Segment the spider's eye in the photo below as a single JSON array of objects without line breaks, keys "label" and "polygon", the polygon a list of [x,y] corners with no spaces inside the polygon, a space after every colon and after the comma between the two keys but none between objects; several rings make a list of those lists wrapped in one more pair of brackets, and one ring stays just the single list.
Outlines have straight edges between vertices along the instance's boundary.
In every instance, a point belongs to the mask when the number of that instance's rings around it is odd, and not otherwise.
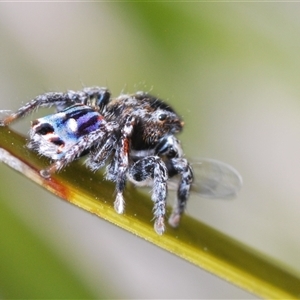
[{"label": "spider's eye", "polygon": [[167,114],[163,113],[158,116],[159,121],[163,121],[167,118]]}]

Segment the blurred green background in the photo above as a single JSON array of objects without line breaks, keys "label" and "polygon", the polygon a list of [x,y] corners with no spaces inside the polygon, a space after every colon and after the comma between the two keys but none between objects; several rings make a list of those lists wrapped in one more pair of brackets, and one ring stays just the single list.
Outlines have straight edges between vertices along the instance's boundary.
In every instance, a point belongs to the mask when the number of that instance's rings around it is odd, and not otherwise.
[{"label": "blurred green background", "polygon": [[[200,199],[191,196],[187,213],[275,259],[280,263],[300,273],[299,249],[300,171],[300,91],[299,87],[300,73],[300,3],[82,3],[0,3],[0,109],[15,109],[37,95],[49,91],[77,90],[85,86],[108,86],[115,97],[122,92],[148,91],[168,101],[183,116],[186,126],[180,137],[187,157],[197,158],[208,157],[224,161],[235,167],[243,175],[244,185],[237,199],[230,201]],[[54,197],[1,163],[0,216],[0,298],[99,298],[103,297],[126,298],[253,298],[255,297],[198,268],[90,214]],[[30,117],[14,126],[20,132],[27,133]]]}]

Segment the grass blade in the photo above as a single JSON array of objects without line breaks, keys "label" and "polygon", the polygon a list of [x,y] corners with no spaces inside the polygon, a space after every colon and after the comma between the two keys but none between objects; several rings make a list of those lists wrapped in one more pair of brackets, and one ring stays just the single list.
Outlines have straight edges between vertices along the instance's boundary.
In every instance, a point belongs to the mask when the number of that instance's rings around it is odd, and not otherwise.
[{"label": "grass blade", "polygon": [[7,128],[0,127],[0,160],[23,174],[52,193],[110,222],[143,238],[164,249],[189,261],[198,266],[255,294],[264,298],[281,298],[298,299],[300,295],[300,277],[291,271],[284,268],[267,257],[200,222],[185,215],[182,219],[181,226],[177,229],[168,228],[164,236],[159,236],[153,231],[152,214],[152,204],[149,198],[131,187],[127,188],[124,195],[126,199],[126,213],[118,216],[113,207],[113,199],[114,185],[109,182],[102,181],[101,174],[94,174],[81,165],[80,161],[74,163],[67,169],[47,180],[39,176],[39,170],[49,164],[47,160],[36,155],[24,147],[25,138]]}]

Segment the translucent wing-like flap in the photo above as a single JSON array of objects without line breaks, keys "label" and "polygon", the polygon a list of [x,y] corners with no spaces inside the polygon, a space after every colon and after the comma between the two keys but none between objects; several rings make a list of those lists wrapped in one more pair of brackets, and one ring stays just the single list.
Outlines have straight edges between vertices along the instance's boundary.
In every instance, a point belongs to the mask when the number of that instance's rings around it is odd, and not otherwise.
[{"label": "translucent wing-like flap", "polygon": [[192,166],[194,173],[195,178],[191,191],[197,194],[198,196],[206,198],[220,198],[224,199],[234,197],[240,189],[242,185],[242,178],[238,171],[231,166],[218,160],[202,158],[197,161],[192,162]]}]

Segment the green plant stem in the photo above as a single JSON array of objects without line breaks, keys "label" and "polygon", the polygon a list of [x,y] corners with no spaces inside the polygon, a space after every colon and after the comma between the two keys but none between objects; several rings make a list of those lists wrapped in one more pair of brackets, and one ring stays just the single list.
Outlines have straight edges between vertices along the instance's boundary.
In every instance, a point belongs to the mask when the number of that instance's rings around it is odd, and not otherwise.
[{"label": "green plant stem", "polygon": [[113,207],[113,196],[114,186],[110,183],[102,180],[101,175],[90,172],[78,162],[74,163],[65,170],[47,180],[39,176],[39,170],[45,167],[49,163],[46,159],[39,157],[24,147],[25,139],[10,129],[0,127],[0,160],[12,167],[54,194],[135,234],[172,253],[181,257],[206,270],[255,294],[264,298],[281,299],[300,299],[300,277],[265,256],[200,222],[188,216],[183,217],[180,227],[176,230],[168,226],[165,235],[159,236],[153,231],[152,216],[152,204],[149,198],[133,188],[128,188],[125,193],[126,203],[126,213],[118,216]]}]

